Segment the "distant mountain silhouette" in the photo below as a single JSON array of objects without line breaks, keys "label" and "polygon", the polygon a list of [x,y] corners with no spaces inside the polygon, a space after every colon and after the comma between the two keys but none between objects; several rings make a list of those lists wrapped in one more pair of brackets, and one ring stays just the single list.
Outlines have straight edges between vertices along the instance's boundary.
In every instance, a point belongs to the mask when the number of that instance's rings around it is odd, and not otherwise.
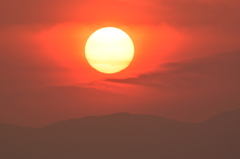
[{"label": "distant mountain silhouette", "polygon": [[125,113],[121,113],[103,116],[95,116],[58,122],[40,129],[32,128],[25,128],[4,124],[0,124],[0,158],[3,159],[240,159],[240,110],[234,110],[216,116],[204,122],[196,124],[185,123],[150,115],[137,115]]}]

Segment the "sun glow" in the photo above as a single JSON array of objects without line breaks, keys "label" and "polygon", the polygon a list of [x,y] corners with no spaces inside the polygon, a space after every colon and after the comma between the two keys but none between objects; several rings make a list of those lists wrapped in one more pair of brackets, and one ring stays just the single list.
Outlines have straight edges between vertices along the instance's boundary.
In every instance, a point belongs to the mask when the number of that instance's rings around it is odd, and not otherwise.
[{"label": "sun glow", "polygon": [[128,67],[132,60],[134,55],[134,45],[131,39],[126,33],[121,30],[117,28],[109,27],[105,28],[103,28],[98,30],[91,35],[87,41],[85,49],[86,58],[91,66],[100,72],[108,74],[111,74],[119,72],[123,70]]}]

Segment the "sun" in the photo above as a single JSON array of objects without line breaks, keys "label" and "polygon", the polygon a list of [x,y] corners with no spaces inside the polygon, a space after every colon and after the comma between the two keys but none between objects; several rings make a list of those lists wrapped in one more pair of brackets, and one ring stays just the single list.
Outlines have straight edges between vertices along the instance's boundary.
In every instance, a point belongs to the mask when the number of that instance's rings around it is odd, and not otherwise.
[{"label": "sun", "polygon": [[86,58],[88,62],[92,67],[100,72],[108,74],[111,74],[119,72],[127,68],[130,64],[133,59],[134,55],[134,45],[132,40],[128,34],[121,30],[117,28],[111,27],[107,27],[98,30],[91,35],[86,42],[85,51]]}]

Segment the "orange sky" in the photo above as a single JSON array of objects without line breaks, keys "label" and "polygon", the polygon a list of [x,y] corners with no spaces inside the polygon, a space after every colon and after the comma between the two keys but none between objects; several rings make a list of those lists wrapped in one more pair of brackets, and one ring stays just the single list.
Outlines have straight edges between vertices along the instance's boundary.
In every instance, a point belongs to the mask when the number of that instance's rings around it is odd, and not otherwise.
[{"label": "orange sky", "polygon": [[[145,114],[154,114],[173,119],[191,122],[199,122],[211,117],[215,114],[224,111],[239,108],[240,100],[238,96],[240,87],[239,83],[240,77],[239,71],[240,65],[240,4],[238,0],[220,0],[216,2],[208,0],[95,0],[38,0],[34,1],[26,0],[18,0],[6,1],[0,0],[0,52],[0,122],[29,126],[42,126],[56,121],[92,115],[99,115],[120,112],[125,112]],[[103,27],[117,27],[129,34],[135,45],[135,56],[130,66],[125,70],[116,74],[108,75],[97,72],[87,63],[84,53],[84,47],[87,39],[93,32]]]}]

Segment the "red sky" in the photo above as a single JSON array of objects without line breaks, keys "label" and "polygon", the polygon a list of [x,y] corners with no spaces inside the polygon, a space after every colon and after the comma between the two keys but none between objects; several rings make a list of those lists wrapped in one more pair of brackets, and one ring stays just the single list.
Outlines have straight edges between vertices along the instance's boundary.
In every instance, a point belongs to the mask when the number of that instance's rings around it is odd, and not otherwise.
[{"label": "red sky", "polygon": [[[240,108],[240,74],[239,70],[240,66],[240,4],[239,0],[218,0],[217,2],[208,0],[100,0],[17,0],[6,1],[0,0],[0,108],[0,122],[28,126],[43,126],[57,121],[93,115],[99,115],[122,112],[145,114],[153,114],[173,119],[190,122],[199,122],[205,120],[218,113],[228,110]],[[103,27],[117,27],[128,33],[134,42],[136,50],[134,60],[127,69],[117,74],[107,75],[97,72],[87,63],[84,53],[84,47],[87,39],[93,32]]]}]

